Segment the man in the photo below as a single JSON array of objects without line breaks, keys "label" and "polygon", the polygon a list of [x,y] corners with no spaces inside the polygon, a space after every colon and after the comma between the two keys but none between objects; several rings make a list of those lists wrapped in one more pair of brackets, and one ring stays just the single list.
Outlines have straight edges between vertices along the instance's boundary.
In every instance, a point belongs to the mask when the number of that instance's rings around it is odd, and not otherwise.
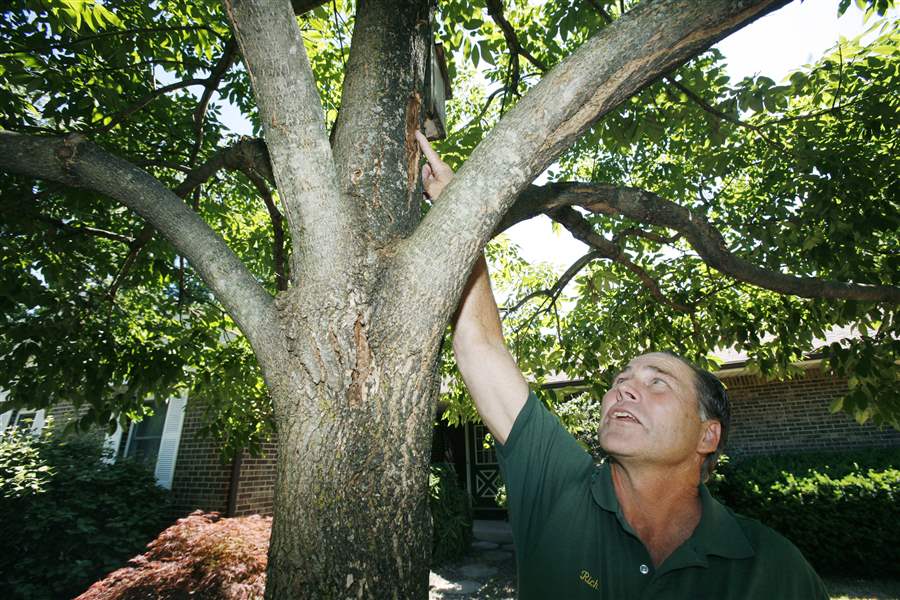
[{"label": "man", "polygon": [[[603,399],[598,436],[610,459],[599,467],[534,396],[504,343],[498,310],[492,292],[483,256],[474,267],[454,319],[453,346],[459,369],[484,423],[498,442],[496,448],[507,487],[509,514],[517,551],[520,599],[745,598],[828,598],[821,581],[791,542],[756,521],[735,515],[711,497],[702,483],[720,453],[729,427],[729,410],[723,387],[713,376],[668,353],[651,353],[633,359],[617,377]],[[419,133],[418,138],[427,162],[422,171],[426,194],[436,199],[453,174]]]}]

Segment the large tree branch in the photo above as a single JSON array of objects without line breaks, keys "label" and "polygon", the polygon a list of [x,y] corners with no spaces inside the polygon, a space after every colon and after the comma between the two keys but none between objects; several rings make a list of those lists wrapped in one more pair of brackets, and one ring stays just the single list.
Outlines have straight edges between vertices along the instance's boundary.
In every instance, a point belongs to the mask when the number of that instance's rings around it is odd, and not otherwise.
[{"label": "large tree branch", "polygon": [[729,251],[722,235],[705,217],[675,203],[645,190],[601,184],[579,183],[556,183],[543,186],[530,186],[503,221],[502,228],[544,212],[555,218],[562,207],[579,206],[593,212],[626,217],[640,223],[668,228],[679,232],[709,266],[740,281],[782,293],[811,298],[848,299],[864,301],[900,303],[900,288],[878,285],[848,283],[786,274],[759,267]]},{"label": "large tree branch", "polygon": [[[245,139],[235,144],[220,150],[195,169],[188,172],[185,179],[172,191],[183,200],[198,187],[207,181],[223,168],[231,170],[239,170],[249,177],[262,177],[270,182],[274,182],[267,150],[263,141],[258,139]],[[148,221],[131,241],[129,253],[117,273],[107,293],[110,300],[114,300],[118,291],[143,248],[153,237],[156,229]],[[279,225],[275,231],[280,231],[283,239],[283,228]]]},{"label": "large tree branch", "polygon": [[418,305],[434,306],[442,318],[450,316],[472,264],[517,195],[566,148],[593,123],[642,88],[747,23],[786,3],[788,0],[663,0],[643,3],[599,31],[576,52],[555,67],[512,108],[488,136],[478,146],[400,252],[389,275],[392,292],[408,299],[408,307],[400,300],[397,310],[410,315]]},{"label": "large tree branch", "polygon": [[135,211],[163,233],[181,255],[188,259],[263,358],[268,358],[273,350],[272,323],[276,318],[273,300],[225,243],[206,223],[179,198],[156,179],[141,169],[108,153],[79,136],[60,138],[36,137],[0,131],[0,169],[10,172],[92,190],[114,199]]},{"label": "large tree branch", "polygon": [[687,313],[694,312],[692,307],[670,299],[664,294],[656,281],[640,266],[635,263],[627,256],[619,245],[612,241],[606,239],[597,233],[586,219],[573,209],[568,207],[561,207],[551,212],[550,216],[569,230],[575,238],[593,248],[600,257],[607,258],[620,264],[633,273],[658,301],[680,312]]},{"label": "large tree branch", "polygon": [[331,148],[325,128],[323,110],[304,45],[291,4],[287,2],[265,2],[261,0],[226,0],[225,6],[239,44],[256,97],[266,141],[292,241],[294,265],[290,272],[294,279],[308,275],[319,281],[329,281],[340,288],[354,265],[355,246],[353,236],[356,209],[341,196]]},{"label": "large tree branch", "polygon": [[334,129],[334,154],[343,195],[359,208],[364,218],[361,238],[376,248],[386,247],[399,238],[408,237],[421,218],[421,193],[418,187],[419,149],[414,137],[422,119],[425,65],[430,43],[429,1],[423,0],[370,0],[359,4],[353,32],[350,56],[343,85],[340,113]]}]

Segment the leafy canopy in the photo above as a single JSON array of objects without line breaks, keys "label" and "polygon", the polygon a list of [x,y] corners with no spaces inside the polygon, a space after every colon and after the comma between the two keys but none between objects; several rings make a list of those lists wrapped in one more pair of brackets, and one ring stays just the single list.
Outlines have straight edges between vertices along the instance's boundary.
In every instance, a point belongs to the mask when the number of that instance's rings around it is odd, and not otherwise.
[{"label": "leafy canopy", "polygon": [[[900,286],[897,140],[898,31],[896,19],[875,19],[863,39],[843,40],[825,56],[779,83],[764,76],[729,81],[720,53],[708,51],[622,104],[573,146],[548,173],[550,181],[596,182],[644,188],[705,215],[722,233],[731,252],[772,271],[843,281]],[[131,212],[96,194],[2,174],[0,240],[0,382],[13,406],[43,407],[64,400],[91,407],[82,422],[114,424],[114,415],[141,416],[147,400],[186,391],[209,406],[210,429],[229,451],[258,448],[271,432],[271,405],[249,345],[185,260]],[[539,384],[556,371],[592,381],[598,393],[610,368],[649,348],[671,348],[705,365],[715,348],[735,348],[750,355],[750,367],[772,376],[794,375],[793,362],[816,349],[824,354],[827,368],[850,379],[850,393],[836,406],[865,421],[900,424],[899,353],[897,306],[797,298],[750,286],[709,268],[684,240],[663,229],[617,217],[592,214],[586,217],[595,232],[619,243],[630,262],[590,261],[557,296],[544,294],[560,276],[547,265],[528,265],[502,234],[488,247],[511,345],[524,371]],[[7,130],[52,134],[82,133],[114,154],[138,164],[175,190],[193,170],[242,138],[239,131],[260,132],[255,102],[220,2],[19,0],[0,15],[0,126]],[[446,48],[455,97],[448,105],[449,136],[437,146],[447,161],[456,168],[511,105],[549,69],[633,4],[629,2],[509,2],[499,9],[452,0],[441,4],[433,29]],[[226,168],[182,196],[223,238],[271,293],[278,290],[277,270],[290,260],[276,253],[278,197],[244,173]],[[299,17],[329,128],[336,120],[353,24],[353,3],[342,1],[321,6]],[[861,336],[818,350],[812,342],[833,328],[854,324]],[[473,416],[458,380],[447,391],[450,421]],[[856,2],[871,16],[886,14],[889,1]],[[451,358],[445,355],[444,368],[452,382]]]}]

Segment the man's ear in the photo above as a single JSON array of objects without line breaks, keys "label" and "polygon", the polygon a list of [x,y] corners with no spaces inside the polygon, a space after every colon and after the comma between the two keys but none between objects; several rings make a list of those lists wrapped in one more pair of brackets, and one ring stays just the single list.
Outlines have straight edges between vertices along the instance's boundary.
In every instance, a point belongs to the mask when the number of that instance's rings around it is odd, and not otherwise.
[{"label": "man's ear", "polygon": [[715,452],[718,446],[721,436],[721,424],[718,420],[710,419],[702,423],[703,429],[702,436],[698,445],[698,452],[704,454],[709,454]]}]

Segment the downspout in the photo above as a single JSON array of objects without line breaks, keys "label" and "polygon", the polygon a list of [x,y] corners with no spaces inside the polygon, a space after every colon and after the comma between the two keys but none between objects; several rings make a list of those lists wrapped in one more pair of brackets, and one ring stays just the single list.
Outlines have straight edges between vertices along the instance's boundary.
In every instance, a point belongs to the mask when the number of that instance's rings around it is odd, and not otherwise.
[{"label": "downspout", "polygon": [[235,455],[232,461],[229,489],[225,517],[231,517],[235,516],[237,505],[237,498],[240,481],[240,472],[242,464],[243,449]]}]

